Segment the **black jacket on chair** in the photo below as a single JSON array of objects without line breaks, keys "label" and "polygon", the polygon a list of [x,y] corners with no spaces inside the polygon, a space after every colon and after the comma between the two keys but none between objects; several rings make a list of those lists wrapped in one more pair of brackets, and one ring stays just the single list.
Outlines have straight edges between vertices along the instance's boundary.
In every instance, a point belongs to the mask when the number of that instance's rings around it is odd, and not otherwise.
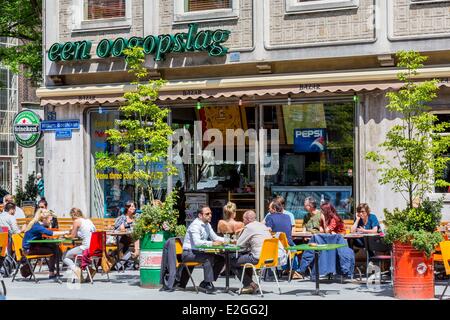
[{"label": "black jacket on chair", "polygon": [[168,290],[173,289],[175,283],[178,283],[180,287],[184,288],[189,280],[188,274],[185,270],[178,269],[176,267],[176,259],[177,261],[176,253],[175,238],[169,238],[166,242],[163,248],[163,252],[161,265],[160,278],[160,284],[162,284],[164,290]]}]

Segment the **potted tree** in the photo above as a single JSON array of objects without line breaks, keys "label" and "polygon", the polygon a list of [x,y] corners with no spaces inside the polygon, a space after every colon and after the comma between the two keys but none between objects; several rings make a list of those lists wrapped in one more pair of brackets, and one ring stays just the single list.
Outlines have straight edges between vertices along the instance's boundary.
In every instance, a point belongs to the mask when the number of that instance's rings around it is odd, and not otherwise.
[{"label": "potted tree", "polygon": [[426,105],[436,97],[438,89],[438,79],[418,83],[413,80],[427,58],[414,51],[402,52],[397,53],[398,67],[404,68],[397,76],[404,84],[399,91],[386,93],[389,101],[387,110],[401,114],[401,121],[388,131],[385,141],[378,146],[385,152],[369,152],[365,157],[379,164],[380,184],[391,184],[393,191],[400,194],[405,200],[406,207],[402,209],[396,208],[391,212],[385,209],[385,221],[387,229],[385,241],[393,245],[393,266],[394,296],[401,299],[427,299],[434,298],[434,272],[432,254],[437,244],[443,239],[437,228],[441,218],[442,200],[432,202],[426,195],[433,191],[433,186],[446,186],[450,184],[441,178],[450,158],[443,156],[450,146],[450,137],[440,134],[450,127],[449,123],[438,123],[437,118]]},{"label": "potted tree", "polygon": [[133,179],[137,188],[147,195],[149,200],[147,205],[143,206],[141,216],[137,218],[134,238],[140,240],[140,264],[141,286],[146,287],[159,286],[159,276],[162,252],[165,240],[177,230],[183,232],[180,228],[176,229],[176,224],[178,213],[174,208],[176,198],[176,194],[169,194],[164,202],[154,199],[154,189],[160,187],[162,179],[169,175],[176,173],[176,169],[168,160],[168,151],[171,144],[170,136],[174,133],[166,120],[170,110],[161,108],[156,103],[160,87],[164,84],[165,80],[151,80],[146,83],[141,84],[148,76],[148,70],[144,66],[145,56],[141,47],[135,47],[125,50],[127,65],[137,80],[131,83],[135,86],[135,90],[124,94],[125,102],[119,109],[123,118],[115,122],[115,128],[107,130],[107,141],[119,149],[119,153],[100,152],[96,154],[96,170],[115,170],[128,179]]}]

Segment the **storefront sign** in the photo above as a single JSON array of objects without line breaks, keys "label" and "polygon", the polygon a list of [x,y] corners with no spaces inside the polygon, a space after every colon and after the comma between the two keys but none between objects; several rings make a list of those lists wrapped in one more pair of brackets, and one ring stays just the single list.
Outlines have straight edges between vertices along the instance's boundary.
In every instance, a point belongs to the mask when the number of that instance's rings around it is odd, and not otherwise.
[{"label": "storefront sign", "polygon": [[78,130],[80,127],[80,120],[76,119],[74,120],[66,120],[46,121],[42,121],[41,126],[41,130],[44,131],[51,131],[60,129],[73,130]]},{"label": "storefront sign", "polygon": [[[154,61],[164,60],[166,54],[171,53],[176,53],[200,51],[206,51],[211,57],[225,56],[229,49],[221,45],[227,41],[231,32],[228,30],[216,29],[218,30],[204,30],[198,31],[198,24],[189,24],[188,32],[177,33],[174,35],[167,34],[159,35],[149,35],[144,38],[134,36],[128,39],[120,37],[114,40],[102,39],[97,46],[96,53],[99,58],[120,57],[124,57],[124,50],[128,48],[141,47],[146,55],[154,54]],[[91,58],[91,54],[92,42],[87,40],[73,42],[55,43],[51,46],[48,53],[48,57],[50,61],[60,61],[87,60]]]},{"label": "storefront sign", "polygon": [[41,120],[39,116],[34,112],[30,110],[25,110],[18,113],[14,119],[13,124],[13,132],[17,143],[21,146],[25,148],[30,148],[36,145],[39,141],[41,137],[42,133],[40,126]]},{"label": "storefront sign", "polygon": [[72,136],[72,130],[68,129],[69,130],[63,129],[57,129],[55,133],[55,138],[58,139],[70,139]]},{"label": "storefront sign", "polygon": [[294,129],[294,152],[324,152],[325,150],[326,133],[326,129],[320,128],[313,128],[309,129]]}]

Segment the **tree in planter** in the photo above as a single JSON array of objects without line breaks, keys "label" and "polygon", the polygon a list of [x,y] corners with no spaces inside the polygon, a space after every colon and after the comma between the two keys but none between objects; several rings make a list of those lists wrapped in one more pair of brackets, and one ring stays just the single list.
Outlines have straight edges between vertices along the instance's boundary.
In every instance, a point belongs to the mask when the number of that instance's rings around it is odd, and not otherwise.
[{"label": "tree in planter", "polygon": [[23,201],[35,201],[37,197],[38,193],[38,188],[36,184],[35,183],[35,174],[33,173],[29,175],[28,174],[28,179],[23,189],[18,185],[16,189],[15,200],[17,205],[21,206]]},{"label": "tree in planter", "polygon": [[[165,176],[176,174],[176,168],[168,162],[168,151],[172,141],[168,138],[174,133],[166,120],[170,110],[161,108],[156,103],[160,87],[164,84],[165,80],[151,80],[144,84],[140,83],[148,77],[148,70],[144,66],[145,56],[141,47],[132,47],[134,48],[125,50],[126,60],[131,73],[135,76],[136,80],[132,82],[136,87],[136,91],[124,93],[125,104],[119,108],[124,120],[116,120],[116,128],[107,130],[108,142],[119,148],[119,153],[100,152],[96,154],[96,170],[113,170],[134,179],[136,187],[149,196],[150,204],[154,199],[154,189]],[[161,231],[175,232],[178,213],[173,207],[176,196],[176,192],[167,196],[162,206],[147,205],[142,207],[142,213],[136,222],[135,239],[139,239],[147,232],[153,233]]]},{"label": "tree in planter", "polygon": [[397,53],[398,66],[407,70],[398,74],[398,79],[405,84],[398,92],[390,92],[386,95],[389,101],[387,109],[402,115],[401,124],[397,124],[390,129],[384,142],[379,145],[389,155],[384,155],[380,152],[369,152],[365,157],[381,165],[378,170],[381,174],[380,183],[385,184],[391,183],[393,192],[400,193],[406,203],[406,209],[395,209],[391,212],[385,210],[385,218],[387,229],[385,240],[389,243],[411,243],[413,247],[422,251],[429,257],[438,243],[443,240],[441,234],[435,231],[440,222],[442,205],[442,200],[435,202],[425,198],[426,194],[433,191],[433,186],[446,186],[450,184],[441,178],[450,158],[443,156],[450,146],[450,137],[439,134],[450,128],[450,123],[437,123],[437,117],[429,112],[430,108],[425,105],[437,96],[438,86],[438,81],[434,80],[417,83],[412,81],[418,73],[417,69],[422,67],[427,58],[414,51],[402,52]]}]

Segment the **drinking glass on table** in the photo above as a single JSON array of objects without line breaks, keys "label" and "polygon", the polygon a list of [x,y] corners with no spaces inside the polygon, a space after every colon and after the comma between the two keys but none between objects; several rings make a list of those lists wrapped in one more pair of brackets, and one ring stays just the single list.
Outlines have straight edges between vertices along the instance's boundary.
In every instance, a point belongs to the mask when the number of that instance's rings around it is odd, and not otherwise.
[{"label": "drinking glass on table", "polygon": [[229,244],[231,240],[230,235],[231,234],[224,234],[224,242],[225,244]]}]

